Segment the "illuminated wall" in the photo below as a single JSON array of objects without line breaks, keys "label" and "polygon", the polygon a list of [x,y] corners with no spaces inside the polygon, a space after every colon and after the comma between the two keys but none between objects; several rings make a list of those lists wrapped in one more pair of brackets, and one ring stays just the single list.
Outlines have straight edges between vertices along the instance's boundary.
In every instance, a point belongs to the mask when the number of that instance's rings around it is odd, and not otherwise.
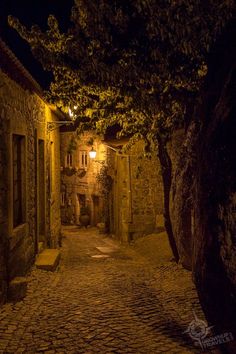
[{"label": "illuminated wall", "polygon": [[[62,222],[65,224],[80,224],[79,220],[81,207],[86,206],[89,210],[90,220],[90,224],[95,226],[95,225],[103,220],[102,211],[102,199],[100,193],[99,186],[96,177],[98,174],[102,165],[106,158],[106,147],[102,144],[100,139],[90,132],[87,132],[77,138],[75,132],[61,132],[61,212]],[[89,155],[92,146],[97,152],[95,159],[91,159]]]},{"label": "illuminated wall", "polygon": [[113,167],[113,215],[112,230],[116,237],[125,242],[128,242],[137,238],[153,232],[159,227],[163,226],[162,216],[163,210],[163,190],[159,164],[155,155],[150,159],[143,156],[143,142],[138,142],[130,150],[128,154],[121,154],[113,152],[109,152]]},{"label": "illuminated wall", "polygon": [[4,300],[8,283],[17,276],[23,276],[28,270],[32,264],[38,251],[39,241],[45,247],[57,247],[60,234],[60,154],[58,129],[47,134],[47,121],[59,120],[43,100],[39,96],[20,85],[6,74],[0,71],[0,174],[0,269],[0,300]]}]

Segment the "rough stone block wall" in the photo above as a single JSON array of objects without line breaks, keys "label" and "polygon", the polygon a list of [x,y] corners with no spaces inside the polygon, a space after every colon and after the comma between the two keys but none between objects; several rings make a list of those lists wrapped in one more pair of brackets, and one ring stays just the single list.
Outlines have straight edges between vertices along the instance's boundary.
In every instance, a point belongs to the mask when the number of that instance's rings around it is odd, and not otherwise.
[{"label": "rough stone block wall", "polygon": [[[193,277],[195,281],[202,306],[209,324],[213,326],[214,334],[229,332],[234,340],[224,343],[223,352],[232,354],[236,353],[236,230],[236,119],[235,91],[236,83],[236,48],[234,39],[236,35],[236,23],[235,19],[217,41],[208,66],[208,72],[204,89],[198,102],[200,103],[192,120],[200,120],[199,129],[196,143],[193,151],[195,156],[194,185],[195,198],[194,203],[195,223],[194,228]],[[191,155],[188,159],[191,163]]]},{"label": "rough stone block wall", "polygon": [[[50,245],[57,246],[60,232],[60,164],[59,133],[55,131],[51,137],[46,135],[46,121],[57,119],[53,115],[48,106],[35,94],[24,89],[11,79],[4,73],[0,71],[0,169],[0,282],[0,302],[6,286],[4,278],[7,278],[9,282],[15,277],[24,275],[30,268],[34,260],[36,252],[37,234],[37,166],[36,160],[37,154],[36,148],[37,144],[36,135],[37,131],[47,144],[47,139],[53,141],[55,148],[54,154],[55,158],[54,165],[54,200],[53,205],[47,205],[48,212],[47,213],[50,217],[50,222],[49,227],[46,231],[49,235]],[[26,208],[25,217],[25,222],[17,227],[13,229],[12,180],[12,134],[18,134],[24,136],[25,146],[24,156],[25,160],[25,172],[23,178],[23,183],[25,191]],[[4,271],[8,268],[8,274]]]},{"label": "rough stone block wall", "polygon": [[[50,138],[48,142],[53,142],[53,149],[52,172],[53,176],[51,190],[51,194],[48,203],[49,203],[48,207],[49,213],[49,245],[53,248],[57,248],[60,243],[61,219],[61,211],[60,207],[61,199],[60,201],[61,185],[61,172],[60,167],[61,169],[60,152],[60,135],[58,130],[54,130],[54,131],[50,133]],[[50,159],[50,155],[48,152],[47,157],[48,161]],[[52,116],[51,118],[55,119],[57,118]]]},{"label": "rough stone block wall", "polygon": [[114,215],[114,231],[117,238],[124,242],[129,242],[129,231],[128,227],[129,227],[132,220],[131,198],[131,194],[129,193],[130,189],[130,182],[129,177],[130,173],[128,167],[127,161],[127,157],[121,155],[112,156],[115,158],[115,169],[113,197]]},{"label": "rough stone block wall", "polygon": [[[130,149],[129,153],[122,155],[117,155],[115,167],[116,171],[114,178],[115,183],[114,190],[114,213],[115,225],[114,230],[118,238],[129,241],[153,232],[157,230],[163,230],[164,226],[163,213],[163,203],[164,199],[163,192],[163,186],[160,163],[158,157],[154,154],[150,157],[145,157],[143,153],[144,149],[144,142],[138,142]],[[174,135],[168,145],[168,149],[172,162],[172,176],[174,176],[178,160],[184,132],[179,129]],[[173,223],[175,222],[173,217]],[[115,161],[114,155],[113,160]]]},{"label": "rough stone block wall", "polygon": [[156,224],[157,216],[163,214],[163,191],[162,180],[159,161],[154,154],[149,158],[143,155],[143,143],[138,143],[132,148],[130,156],[131,183],[132,205],[132,217],[133,217],[131,229],[131,238],[133,239],[153,232],[159,225]]},{"label": "rough stone block wall", "polygon": [[112,164],[115,166],[114,182],[114,186],[113,190],[114,194],[114,230],[117,237],[123,241],[127,242],[153,232],[158,227],[163,226],[156,221],[162,220],[161,216],[163,213],[163,193],[162,180],[159,162],[156,156],[149,158],[145,157],[143,153],[143,142],[139,142],[133,146],[127,154],[113,156],[113,160],[117,162]]},{"label": "rough stone block wall", "polygon": [[[10,280],[16,276],[25,274],[33,262],[34,254],[35,224],[35,206],[36,202],[35,197],[35,152],[34,129],[34,122],[38,120],[43,121],[42,115],[43,107],[42,101],[35,95],[23,89],[3,73],[0,73],[2,86],[0,93],[1,117],[6,130],[7,142],[7,147],[4,151],[5,157],[7,161],[6,169],[10,172],[12,167],[10,163],[11,159],[11,139],[13,133],[24,135],[26,144],[25,150],[26,178],[26,226],[22,228],[16,228],[13,233],[11,202],[11,193],[8,197],[8,234],[5,235],[8,245],[8,266],[9,272],[8,276]],[[7,180],[8,191],[11,191],[11,181]]]},{"label": "rough stone block wall", "polygon": [[7,180],[6,171],[6,165],[7,163],[5,153],[6,146],[5,135],[5,129],[0,115],[0,305],[5,299],[7,285],[6,276],[7,276],[6,271],[6,260],[5,256],[6,246],[5,230],[7,217],[7,207],[6,209],[7,201],[7,189],[6,178]]}]

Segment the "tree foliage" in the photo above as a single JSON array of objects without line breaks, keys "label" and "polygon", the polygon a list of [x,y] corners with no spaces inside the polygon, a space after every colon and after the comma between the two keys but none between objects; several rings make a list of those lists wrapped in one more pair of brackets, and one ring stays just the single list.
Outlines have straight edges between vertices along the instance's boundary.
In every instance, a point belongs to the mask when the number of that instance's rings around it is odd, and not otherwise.
[{"label": "tree foliage", "polygon": [[[34,55],[42,64],[45,70],[51,71],[55,77],[46,96],[60,107],[70,107],[74,110],[73,114],[82,127],[96,128],[97,132],[105,132],[108,127],[117,124],[122,128],[119,134],[131,135],[130,144],[141,138],[146,142],[146,150],[156,149],[161,163],[165,197],[165,216],[170,224],[169,205],[169,196],[171,180],[171,162],[165,145],[174,130],[182,125],[186,112],[190,111],[207,72],[206,58],[215,40],[235,11],[234,0],[91,0],[75,0],[71,15],[71,26],[66,33],[61,33],[58,22],[52,14],[48,18],[48,30],[44,32],[37,26],[27,29],[17,19],[9,18],[9,22],[30,45]],[[172,234],[171,225],[167,231]]]},{"label": "tree foliage", "polygon": [[186,109],[186,104],[197,92],[207,71],[206,62],[206,54],[225,24],[232,15],[235,3],[230,0],[177,0],[131,0],[127,1],[121,0],[110,1],[106,0],[76,0],[71,13],[71,26],[66,33],[61,33],[56,19],[52,14],[48,18],[48,30],[44,34],[36,24],[28,31],[17,19],[9,18],[10,24],[15,27],[22,37],[28,41],[35,56],[42,64],[45,70],[53,71],[54,78],[48,95],[52,101],[63,107],[77,107],[75,114],[90,124],[97,124],[98,129],[105,129],[110,125],[117,123],[126,131],[150,138],[157,131],[162,134],[170,131],[178,125]]}]

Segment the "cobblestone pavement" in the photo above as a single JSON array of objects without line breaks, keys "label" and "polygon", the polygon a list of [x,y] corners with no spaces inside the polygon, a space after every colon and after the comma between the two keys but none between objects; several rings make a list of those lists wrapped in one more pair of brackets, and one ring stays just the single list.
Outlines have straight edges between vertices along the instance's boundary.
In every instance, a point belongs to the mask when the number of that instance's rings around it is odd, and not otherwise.
[{"label": "cobblestone pavement", "polygon": [[149,261],[130,247],[125,247],[116,243],[111,239],[100,234],[94,229],[81,230],[73,227],[65,228],[65,236],[63,240],[62,257],[58,270],[53,273],[35,269],[31,272],[27,295],[24,300],[15,304],[5,304],[0,310],[0,353],[87,353],[118,353],[153,354],[164,353],[173,354],[202,353],[201,349],[194,347],[192,341],[187,333],[183,333],[194,318],[193,311],[204,320],[189,273],[170,261],[156,266],[151,265]]}]

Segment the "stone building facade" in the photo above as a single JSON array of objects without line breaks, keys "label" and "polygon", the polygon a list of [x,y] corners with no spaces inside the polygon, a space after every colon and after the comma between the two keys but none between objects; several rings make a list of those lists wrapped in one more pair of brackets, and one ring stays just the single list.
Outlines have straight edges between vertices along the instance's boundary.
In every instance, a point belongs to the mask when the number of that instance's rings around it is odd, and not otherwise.
[{"label": "stone building facade", "polygon": [[[75,224],[80,225],[80,220],[81,208],[87,208],[90,216],[90,225],[94,226],[103,221],[103,198],[102,198],[97,178],[102,166],[106,161],[106,148],[99,138],[91,132],[87,132],[82,135],[77,136],[76,132],[65,131],[61,131],[60,137],[61,141],[61,211],[62,223],[67,224]],[[93,147],[96,152],[96,157],[91,159],[89,153]]]},{"label": "stone building facade", "polygon": [[[75,224],[79,225],[80,208],[84,206],[88,207],[90,211],[91,225],[96,226],[99,222],[105,223],[104,209],[109,213],[109,232],[115,235],[117,239],[123,242],[128,242],[147,234],[151,233],[158,228],[163,228],[163,193],[162,180],[159,163],[156,155],[150,158],[144,157],[143,150],[143,142],[138,142],[127,154],[121,153],[121,149],[109,145],[109,141],[102,141],[92,133],[88,132],[81,136],[77,137],[76,132],[65,131],[61,131],[61,212],[62,222],[66,224]],[[109,198],[105,201],[97,177],[99,174],[102,166],[107,166],[111,184],[109,192]],[[97,154],[95,159],[89,158],[89,152],[91,149],[91,139],[93,139],[93,147]],[[115,142],[119,145],[119,141]]]},{"label": "stone building facade", "polygon": [[60,235],[60,152],[59,133],[58,129],[49,130],[53,123],[59,119],[53,109],[41,98],[40,89],[38,85],[2,40],[0,40],[1,63],[0,76],[0,302],[6,301],[9,286],[14,279],[25,275],[31,266],[38,252],[39,245],[46,247],[57,247]]},{"label": "stone building facade", "polygon": [[[107,141],[108,146],[111,145],[108,149],[108,163],[113,181],[112,190],[110,200],[110,219],[111,231],[122,241],[129,242],[145,235],[158,231],[164,230],[163,208],[164,204],[163,186],[160,162],[158,158],[154,153],[148,157],[144,157],[144,143],[140,141],[131,147],[129,151],[125,153],[121,153],[122,144],[118,141]],[[172,179],[174,179],[183,139],[184,139],[184,130],[180,129],[173,134],[172,138],[168,144],[168,152],[172,162]],[[185,228],[191,241],[191,209],[188,209],[188,213],[185,220]],[[170,206],[171,218],[174,230],[176,221],[173,211],[173,189],[171,190]]]},{"label": "stone building facade", "polygon": [[152,233],[158,228],[163,228],[163,190],[161,173],[160,169],[160,165],[156,156],[152,155],[151,158],[145,157],[143,153],[143,142],[138,142],[125,154],[116,149],[114,143],[108,150],[108,163],[113,182],[110,201],[110,224],[112,233],[123,242],[129,242],[145,235]]}]

